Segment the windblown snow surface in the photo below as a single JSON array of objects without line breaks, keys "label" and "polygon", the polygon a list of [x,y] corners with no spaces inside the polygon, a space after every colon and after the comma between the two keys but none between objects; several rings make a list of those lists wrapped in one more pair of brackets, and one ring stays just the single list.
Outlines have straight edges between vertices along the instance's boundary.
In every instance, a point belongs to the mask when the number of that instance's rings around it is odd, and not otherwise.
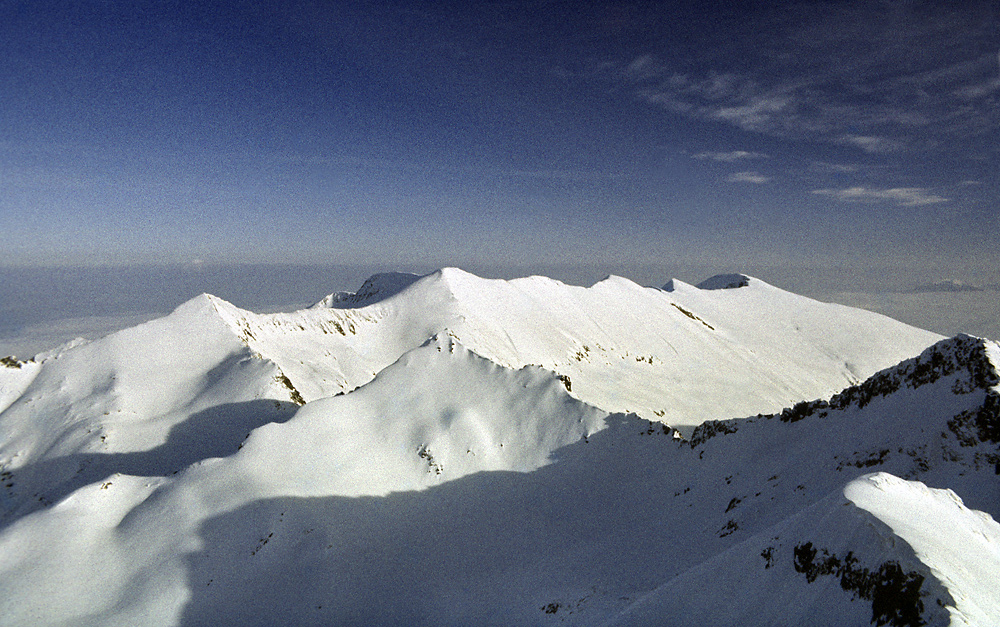
[{"label": "windblown snow surface", "polygon": [[300,312],[259,315],[204,294],[168,316],[91,342],[79,341],[24,361],[6,357],[0,368],[0,625],[1000,625],[1000,375],[1000,345],[968,335],[947,339],[862,310],[812,301],[742,275],[714,277],[697,288],[675,280],[655,290],[613,276],[586,289],[539,277],[499,282],[448,268],[430,275],[377,274],[355,294],[337,293]]}]

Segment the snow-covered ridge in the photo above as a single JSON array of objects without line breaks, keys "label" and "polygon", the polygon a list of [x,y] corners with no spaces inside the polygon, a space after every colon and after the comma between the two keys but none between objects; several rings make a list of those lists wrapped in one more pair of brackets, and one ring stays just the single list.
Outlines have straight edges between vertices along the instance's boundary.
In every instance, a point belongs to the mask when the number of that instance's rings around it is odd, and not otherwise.
[{"label": "snow-covered ridge", "polygon": [[884,396],[903,387],[915,389],[956,373],[960,375],[953,384],[953,391],[958,394],[989,389],[1000,383],[1000,376],[992,356],[1000,354],[1000,345],[992,341],[963,334],[944,340],[929,347],[916,357],[875,374],[861,385],[850,388],[831,398],[831,406],[838,407],[855,404],[861,407],[877,395]]},{"label": "snow-covered ridge", "polygon": [[[950,379],[946,392],[960,396],[980,392],[985,394],[974,416],[958,416],[949,423],[950,430],[958,434],[959,424],[973,420],[978,435],[962,435],[985,441],[1000,442],[1000,393],[995,389],[1000,380],[995,359],[1000,355],[1000,344],[986,339],[962,334],[936,343],[923,351],[920,355],[878,372],[859,384],[848,387],[828,399],[802,401],[775,414],[762,415],[752,419],[736,419],[706,422],[694,429],[689,442],[694,447],[717,435],[734,433],[743,425],[756,420],[777,418],[781,421],[794,423],[808,418],[826,418],[830,413],[850,409],[860,410],[876,399],[884,398],[904,390],[916,390],[945,378]],[[965,425],[962,430],[972,427]]]},{"label": "snow-covered ridge", "polygon": [[[243,342],[259,355],[277,365],[306,402],[358,388],[407,351],[447,329],[475,352],[512,369],[535,363],[571,379],[575,396],[611,412],[631,412],[684,429],[710,418],[775,411],[797,400],[828,395],[919,351],[940,337],[868,312],[814,301],[737,274],[747,285],[733,290],[704,290],[674,280],[669,291],[642,287],[624,278],[611,276],[586,289],[535,276],[511,280],[484,279],[455,268],[446,268],[425,276],[382,274],[369,279],[354,298],[327,296],[326,305],[290,313],[254,314],[213,298],[217,311]],[[735,275],[727,275],[715,282],[732,283]]]},{"label": "snow-covered ridge", "polygon": [[846,389],[833,396],[828,402],[820,401],[804,402],[783,411],[779,417],[784,421],[793,422],[827,409],[841,410],[851,406],[862,408],[876,398],[890,395],[904,388],[915,389],[934,383],[944,377],[956,375],[950,390],[956,394],[966,394],[976,391],[988,391],[1000,382],[1000,375],[989,353],[1000,354],[1000,345],[985,339],[961,334],[955,337],[943,340],[929,347],[918,356],[877,373],[860,384]]}]

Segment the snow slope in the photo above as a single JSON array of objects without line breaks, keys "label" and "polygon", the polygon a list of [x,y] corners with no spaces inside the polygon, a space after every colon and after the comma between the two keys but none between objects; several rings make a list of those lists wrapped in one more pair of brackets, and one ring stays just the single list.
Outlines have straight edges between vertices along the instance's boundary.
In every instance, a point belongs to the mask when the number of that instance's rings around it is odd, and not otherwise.
[{"label": "snow slope", "polygon": [[[931,624],[992,624],[1000,618],[986,582],[996,580],[1000,492],[999,345],[966,335],[938,342],[912,358],[935,337],[878,316],[810,301],[742,276],[743,287],[708,290],[672,282],[670,291],[643,288],[614,277],[585,290],[541,278],[492,282],[448,269],[419,279],[379,280],[349,308],[323,306],[288,314],[256,315],[209,296],[196,298],[165,318],[0,371],[7,407],[0,415],[0,625],[22,625],[639,624],[733,624],[806,624],[818,607],[836,624],[866,624],[881,607],[869,587],[841,582],[897,581],[919,601],[896,604]],[[613,402],[642,409],[673,394],[691,408],[686,440],[663,423],[611,411]],[[796,405],[780,413],[720,421],[741,406],[761,407],[783,393]],[[872,377],[816,402],[794,395],[796,387],[825,389],[864,371]],[[709,372],[678,359],[656,361],[670,345]],[[885,366],[876,341],[907,358]]]}]

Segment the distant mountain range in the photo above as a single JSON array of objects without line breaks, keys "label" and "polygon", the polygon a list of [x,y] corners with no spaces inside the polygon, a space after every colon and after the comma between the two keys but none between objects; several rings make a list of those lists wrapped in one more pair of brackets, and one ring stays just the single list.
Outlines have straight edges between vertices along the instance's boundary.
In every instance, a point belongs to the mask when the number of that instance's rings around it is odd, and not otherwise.
[{"label": "distant mountain range", "polygon": [[914,292],[970,292],[983,291],[983,288],[956,280],[946,280],[944,281],[922,284],[913,289]]},{"label": "distant mountain range", "polygon": [[1000,625],[1000,373],[1000,344],[966,335],[945,338],[866,311],[809,300],[745,275],[719,275],[695,287],[673,279],[660,290],[612,276],[586,289],[541,277],[491,281],[448,267],[425,277],[394,273],[373,276],[355,293],[332,293],[310,308],[292,313],[256,314],[209,295],[198,296],[163,318],[89,342],[81,340],[26,360],[0,359],[0,625]]}]

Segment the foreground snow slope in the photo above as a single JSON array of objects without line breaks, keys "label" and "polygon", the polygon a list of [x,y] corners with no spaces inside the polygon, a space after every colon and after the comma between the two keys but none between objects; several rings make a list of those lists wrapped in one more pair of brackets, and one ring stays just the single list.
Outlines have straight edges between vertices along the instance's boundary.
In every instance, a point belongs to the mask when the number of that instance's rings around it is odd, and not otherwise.
[{"label": "foreground snow slope", "polygon": [[[809,624],[817,607],[836,624],[866,624],[886,607],[866,582],[886,582],[901,589],[889,606],[895,625],[967,620],[968,624],[1000,623],[984,582],[997,580],[995,518],[1000,515],[1000,397],[997,344],[966,336],[946,340],[824,401],[803,402],[779,414],[701,424],[686,441],[662,424],[601,410],[574,397],[577,385],[540,366],[511,368],[466,347],[456,336],[476,337],[456,324],[457,331],[433,334],[395,359],[364,385],[346,394],[313,400],[289,414],[288,365],[275,356],[278,338],[251,327],[246,344],[222,332],[201,337],[225,368],[198,365],[185,372],[183,391],[161,396],[164,408],[186,408],[225,380],[228,400],[258,389],[260,399],[231,402],[176,423],[161,443],[147,448],[123,442],[132,422],[118,425],[114,451],[53,444],[18,421],[25,460],[5,469],[7,511],[0,534],[0,625],[250,625],[411,624],[556,625],[645,624],[653,609],[657,624],[725,624],[739,616],[754,624]],[[161,337],[182,321],[181,311],[141,334]],[[48,362],[41,356],[31,399],[45,399],[50,389],[36,387]],[[139,368],[123,356],[114,362],[113,376]],[[712,591],[743,583],[732,602]],[[230,330],[227,306],[202,299],[217,311]],[[368,306],[391,304],[421,282]],[[110,397],[100,391],[73,406]],[[66,373],[67,388],[82,375]]]},{"label": "foreground snow slope", "polygon": [[[193,621],[225,622],[236,609],[228,595],[247,595],[263,572],[277,567],[283,576],[276,590],[284,595],[305,585],[329,588],[342,572],[312,572],[307,564],[299,576],[284,572],[306,552],[314,559],[346,550],[356,539],[338,534],[351,523],[336,517],[316,520],[313,529],[298,529],[301,512],[288,516],[297,534],[290,554],[279,548],[290,539],[273,533],[271,516],[253,511],[270,498],[306,504],[305,515],[313,511],[309,498],[348,501],[371,495],[383,496],[440,485],[482,470],[529,472],[548,462],[551,452],[601,429],[606,414],[569,397],[561,380],[536,366],[513,371],[477,356],[446,337],[434,339],[403,356],[369,384],[351,394],[324,399],[303,407],[290,421],[259,427],[226,459],[198,459],[180,474],[142,478],[115,472],[97,482],[74,489],[48,509],[16,520],[0,537],[0,624],[173,624],[178,620],[193,590],[191,567],[209,569],[206,586],[222,593],[223,615],[200,616]],[[14,484],[57,467],[98,465],[112,471],[121,463],[131,471],[132,455],[75,455],[41,462],[6,475]],[[221,538],[213,535],[214,521],[233,516],[223,531],[227,548],[212,551],[207,561],[194,553]],[[288,620],[267,609],[253,620],[274,624]],[[361,581],[340,581],[343,592],[354,594]],[[142,456],[151,466],[158,463],[156,450]],[[364,512],[355,521],[367,527]],[[310,583],[306,573],[320,578]],[[321,550],[318,539],[330,545]]]},{"label": "foreground snow slope", "polygon": [[[919,482],[907,481],[886,473],[874,473],[854,480],[828,497],[669,581],[608,623],[617,627],[684,623],[683,617],[697,616],[701,625],[790,625],[829,626],[878,624],[905,625],[994,625],[1000,613],[996,584],[1000,568],[1000,525],[986,514],[968,509],[952,491],[931,489]],[[720,590],[725,590],[726,602],[720,602]]]},{"label": "foreground snow slope", "polygon": [[[657,625],[666,616],[700,615],[706,624],[770,624],[805,625],[874,624],[993,625],[1000,619],[996,582],[1000,580],[1000,528],[993,518],[1000,515],[1000,378],[997,373],[1000,344],[963,335],[931,346],[918,357],[881,372],[827,401],[804,402],[777,415],[703,424],[690,441],[702,462],[725,464],[736,471],[725,480],[731,494],[724,533],[749,539],[667,582],[614,620],[613,625]],[[779,507],[772,489],[785,485],[786,502],[826,494],[830,495],[771,527],[762,524]],[[916,481],[909,482],[884,472],[844,483],[846,479],[875,468],[941,487],[953,487],[971,506],[986,512],[971,511],[952,490],[933,490]],[[731,590],[728,603],[719,603],[716,589]]]}]

